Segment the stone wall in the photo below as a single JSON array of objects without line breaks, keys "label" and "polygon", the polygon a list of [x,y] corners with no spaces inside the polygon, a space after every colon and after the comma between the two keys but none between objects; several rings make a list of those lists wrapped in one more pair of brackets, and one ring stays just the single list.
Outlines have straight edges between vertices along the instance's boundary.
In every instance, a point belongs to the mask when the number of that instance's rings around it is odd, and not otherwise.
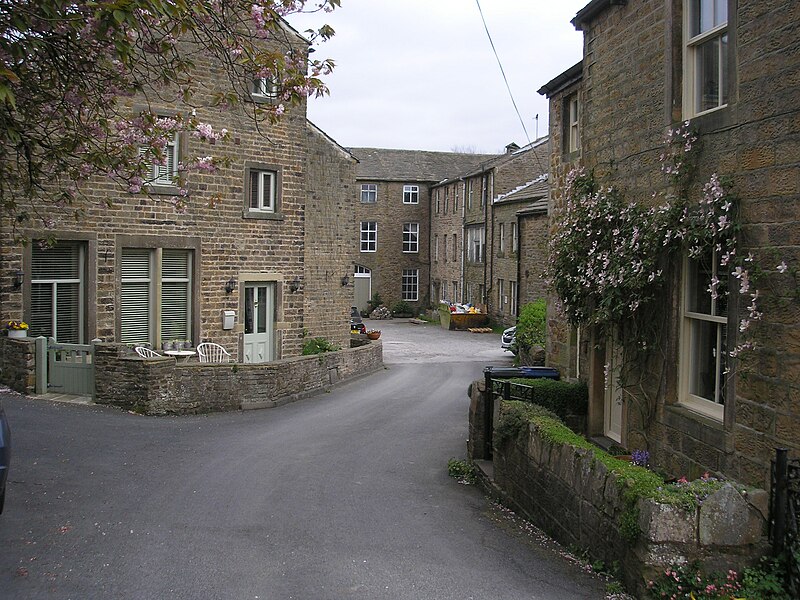
[{"label": "stone wall", "polygon": [[0,336],[0,382],[12,389],[23,394],[33,394],[35,390],[35,338],[12,339],[5,336]]},{"label": "stone wall", "polygon": [[[697,510],[687,510],[641,498],[636,505],[637,524],[640,532],[633,544],[623,533],[623,516],[629,509],[622,495],[627,483],[597,459],[592,451],[546,441],[532,423],[519,434],[494,445],[493,457],[495,493],[499,492],[505,502],[565,546],[572,546],[587,550],[593,559],[620,566],[626,586],[632,593],[643,594],[647,582],[663,572],[664,568],[674,564],[697,561],[708,572],[725,571],[751,565],[767,552],[766,530],[768,493],[754,488],[742,493],[729,483],[704,500]],[[483,381],[475,381],[471,387],[469,456],[473,459],[485,459],[483,429],[486,402]]]},{"label": "stone wall", "polygon": [[311,356],[296,357],[264,364],[247,364],[229,363],[217,364],[179,363],[171,357],[144,359],[131,355],[127,346],[115,344],[97,344],[95,355],[95,376],[96,402],[152,415],[205,413],[206,412],[274,407],[329,388],[338,383],[382,368],[382,346],[380,342],[372,342],[364,346]]},{"label": "stone wall", "polygon": [[[349,314],[354,301],[353,269],[358,247],[358,224],[355,220],[353,208],[358,201],[355,179],[356,159],[309,122],[308,127],[307,189],[304,256],[304,312],[303,327],[309,337],[323,337],[342,347],[349,345]],[[345,276],[347,283],[342,286]]]}]

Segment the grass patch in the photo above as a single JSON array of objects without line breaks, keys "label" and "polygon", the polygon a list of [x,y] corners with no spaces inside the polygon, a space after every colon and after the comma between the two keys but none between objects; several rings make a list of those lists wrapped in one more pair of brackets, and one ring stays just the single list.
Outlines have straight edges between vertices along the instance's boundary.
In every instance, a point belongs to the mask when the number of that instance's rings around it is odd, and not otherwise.
[{"label": "grass patch", "polygon": [[721,488],[727,482],[709,477],[690,482],[682,480],[668,485],[661,476],[648,469],[614,457],[567,427],[555,413],[541,406],[518,401],[503,402],[501,419],[494,433],[496,447],[501,446],[527,429],[531,423],[536,427],[539,436],[550,444],[568,446],[589,451],[595,460],[605,466],[610,472],[615,474],[625,506],[619,521],[620,532],[628,542],[634,542],[639,534],[637,503],[639,499],[648,499],[689,510],[695,510],[706,497]]}]

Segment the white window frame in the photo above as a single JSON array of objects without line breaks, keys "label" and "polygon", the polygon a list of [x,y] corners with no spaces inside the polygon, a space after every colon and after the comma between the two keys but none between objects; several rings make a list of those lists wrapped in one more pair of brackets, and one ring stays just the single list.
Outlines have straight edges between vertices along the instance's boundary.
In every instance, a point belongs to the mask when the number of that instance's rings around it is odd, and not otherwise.
[{"label": "white window frame", "polygon": [[419,253],[419,223],[415,222],[403,223],[403,253]]},{"label": "white window frame", "polygon": [[510,308],[510,314],[513,316],[517,316],[518,312],[517,299],[517,281],[510,281],[509,284]]},{"label": "white window frame", "polygon": [[[51,337],[62,343],[84,344],[84,337],[86,313],[85,288],[87,247],[85,243],[63,240],[52,246],[42,248],[38,242],[32,244],[32,262],[36,263],[40,261],[53,264],[46,269],[48,276],[44,277],[31,266],[31,296],[29,308],[30,337],[40,336]],[[74,329],[65,332],[63,326],[59,326],[59,307],[63,307],[64,302],[58,296],[69,297],[73,296],[77,302]],[[36,306],[40,297],[46,298],[49,311],[47,324],[39,321],[43,313],[40,307]],[[65,289],[60,295],[59,289],[72,288],[72,292]],[[42,257],[37,256],[39,252],[43,253]],[[64,263],[69,258],[70,264]]]},{"label": "white window frame", "polygon": [[503,313],[504,311],[504,305],[508,299],[505,296],[505,281],[502,279],[498,279],[498,312]]},{"label": "white window frame", "polygon": [[439,258],[439,237],[438,235],[434,235],[434,245],[433,249],[434,259],[435,262],[438,262]]},{"label": "white window frame", "polygon": [[403,190],[403,204],[419,204],[419,185],[408,185],[404,185]]},{"label": "white window frame", "polygon": [[458,281],[453,281],[452,284],[452,293],[453,299],[452,297],[453,302],[458,302]]},{"label": "white window frame", "polygon": [[361,184],[361,188],[360,199],[361,203],[368,204],[372,204],[377,202],[377,184],[368,183],[366,184]]},{"label": "white window frame", "polygon": [[361,221],[360,228],[360,248],[362,253],[373,253],[377,251],[377,246],[378,226],[377,221]]},{"label": "white window frame", "polygon": [[483,226],[469,226],[467,229],[467,238],[468,250],[467,252],[468,262],[478,264],[483,263],[484,259],[485,243],[485,230]]},{"label": "white window frame", "polygon": [[273,101],[277,100],[279,92],[277,84],[272,78],[256,78],[252,80],[251,89],[251,95],[255,100],[269,101]]},{"label": "white window frame", "polygon": [[449,197],[450,195],[449,190],[450,190],[449,186],[445,186],[444,189],[444,196],[443,213],[446,214],[449,212]]},{"label": "white window frame", "polygon": [[473,206],[473,181],[474,180],[470,179],[467,184],[467,210],[471,210]]},{"label": "white window frame", "polygon": [[512,253],[516,253],[518,250],[518,228],[516,222],[511,222],[511,226],[512,248],[511,249]]},{"label": "white window frame", "polygon": [[[684,0],[683,89],[683,118],[690,118],[726,107],[730,92],[727,66],[730,53],[728,29],[728,0]],[[699,80],[702,74],[701,64],[702,60],[702,46],[717,41],[716,68],[718,77],[716,93],[717,100],[714,105],[706,108],[702,107],[703,95],[702,84]],[[705,9],[710,11],[711,23],[703,23],[700,15]]]},{"label": "white window frame", "polygon": [[499,223],[498,228],[498,238],[499,240],[498,249],[501,254],[505,251],[505,223]]},{"label": "white window frame", "polygon": [[443,240],[443,253],[442,251],[443,258],[443,262],[448,262],[448,243],[447,238],[448,238],[447,234],[443,234],[442,238]]},{"label": "white window frame", "polygon": [[580,116],[580,104],[578,94],[576,93],[567,98],[568,135],[568,153],[578,152],[580,146],[580,128],[579,124]]},{"label": "white window frame", "polygon": [[418,290],[419,276],[419,269],[404,269],[402,273],[402,300],[405,301],[414,302],[418,301],[419,289]]},{"label": "white window frame", "polygon": [[[683,267],[681,318],[680,390],[679,403],[694,411],[721,422],[724,418],[725,377],[724,373],[727,357],[727,336],[728,318],[721,299],[713,300],[708,289],[692,290],[692,284],[697,283],[698,278],[693,276],[697,264],[696,260],[685,257]],[[700,327],[713,327],[714,338],[713,343],[714,371],[713,398],[706,398],[695,393],[693,389],[693,383],[698,376],[697,370],[705,363],[696,355],[695,346],[697,336],[701,334]],[[710,304],[709,313],[692,311],[690,304],[691,298],[699,298],[701,294],[708,297],[704,300]],[[712,251],[709,263],[711,267],[710,277],[727,277],[726,273],[717,273],[718,261],[716,253]]]},{"label": "white window frame", "polygon": [[438,187],[435,191],[435,208],[436,214],[440,214],[440,207],[441,209],[440,200],[440,190]]},{"label": "white window frame", "polygon": [[[119,339],[120,343],[150,343],[155,346],[164,341],[193,339],[193,289],[192,280],[194,251],[190,249],[173,249],[124,247],[120,259],[120,324]],[[165,323],[165,314],[169,314],[165,307],[165,302],[168,298],[164,288],[173,283],[184,289],[185,314],[180,335],[165,335],[170,325]],[[146,298],[146,315],[133,315],[129,312],[134,308],[125,306],[125,286],[143,284],[147,287]],[[163,257],[165,252],[181,253],[185,258],[185,275],[169,277],[165,273]],[[147,272],[136,276],[125,275],[125,252],[137,253],[146,257]],[[133,320],[145,324],[145,331],[140,335],[126,333],[125,316]],[[178,327],[179,321],[172,324],[173,328]]]},{"label": "white window frame", "polygon": [[[276,213],[277,183],[278,179],[277,172],[252,168],[248,170],[247,192],[248,204],[248,210],[257,212],[272,213]],[[256,182],[257,187],[256,191],[257,197],[253,198],[254,182]]]},{"label": "white window frame", "polygon": [[[175,132],[174,136],[166,145],[163,151],[165,161],[164,165],[154,159],[149,165],[149,169],[145,176],[145,186],[157,186],[175,187],[178,175],[179,149],[179,133]],[[148,147],[140,147],[139,151],[141,156],[148,153]]]}]

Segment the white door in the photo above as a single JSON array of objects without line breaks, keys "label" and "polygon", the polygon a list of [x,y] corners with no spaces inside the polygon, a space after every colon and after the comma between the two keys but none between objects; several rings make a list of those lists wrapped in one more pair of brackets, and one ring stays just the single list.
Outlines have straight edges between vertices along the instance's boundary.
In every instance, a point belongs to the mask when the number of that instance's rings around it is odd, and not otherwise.
[{"label": "white door", "polygon": [[275,300],[275,283],[246,283],[244,290],[244,327],[243,346],[245,363],[262,363],[274,360],[274,322]]},{"label": "white door", "polygon": [[371,275],[369,272],[365,273],[356,272],[354,275],[354,303],[353,305],[357,307],[359,311],[366,311],[368,308],[368,303],[371,298]]},{"label": "white door", "polygon": [[605,416],[604,421],[604,435],[620,444],[622,440],[623,394],[621,385],[622,349],[615,336],[606,343],[606,375],[604,405]]}]

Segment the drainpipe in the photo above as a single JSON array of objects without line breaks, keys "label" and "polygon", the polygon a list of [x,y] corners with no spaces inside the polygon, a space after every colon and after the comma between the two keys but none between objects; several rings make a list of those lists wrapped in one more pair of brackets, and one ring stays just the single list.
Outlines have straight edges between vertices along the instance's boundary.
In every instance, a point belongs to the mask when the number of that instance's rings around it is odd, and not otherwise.
[{"label": "drainpipe", "polygon": [[465,236],[465,222],[467,199],[467,187],[466,180],[462,178],[462,190],[461,223],[461,241],[460,264],[459,282],[460,284],[460,302],[463,303],[466,297],[464,288],[465,284],[465,253],[466,249]]},{"label": "drainpipe", "polygon": [[[487,176],[487,197],[484,206],[484,225],[486,242],[484,252],[484,304],[489,315],[489,300],[492,287],[493,264],[489,257],[493,252],[493,238],[494,240],[493,229],[489,220],[489,205],[494,196],[493,191],[493,174],[491,170]],[[491,242],[489,234],[491,230]],[[487,280],[487,273],[488,275],[488,283]]]}]

